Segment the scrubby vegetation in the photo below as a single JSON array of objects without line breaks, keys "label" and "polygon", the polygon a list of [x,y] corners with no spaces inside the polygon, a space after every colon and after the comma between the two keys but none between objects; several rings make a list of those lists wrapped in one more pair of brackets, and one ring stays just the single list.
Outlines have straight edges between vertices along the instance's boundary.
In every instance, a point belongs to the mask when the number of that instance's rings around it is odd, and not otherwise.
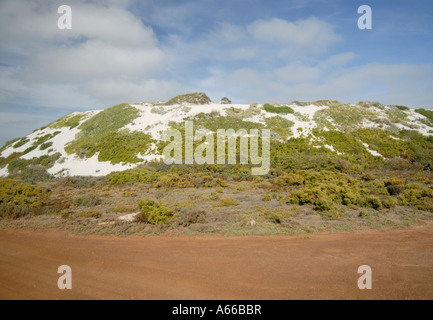
[{"label": "scrubby vegetation", "polygon": [[266,127],[271,130],[271,132],[275,133],[279,136],[278,137],[284,139],[282,140],[287,140],[293,133],[291,129],[294,125],[294,122],[291,121],[281,117],[282,116],[275,116],[273,117],[267,118],[265,119],[266,123]]},{"label": "scrubby vegetation", "polygon": [[433,111],[431,110],[426,110],[422,108],[420,109],[416,109],[415,111],[420,114],[426,117],[432,122],[433,122]]},{"label": "scrubby vegetation", "polygon": [[31,214],[38,214],[48,194],[42,187],[37,187],[20,183],[10,179],[0,180],[0,218],[19,218]]},{"label": "scrubby vegetation", "polygon": [[35,166],[39,165],[47,169],[52,168],[55,163],[61,156],[61,153],[57,153],[50,156],[46,155],[28,160],[24,159],[18,159],[10,161],[9,166],[8,164],[8,169],[11,174],[19,172],[17,171],[22,171],[29,167],[30,166]]},{"label": "scrubby vegetation", "polygon": [[67,128],[72,129],[78,126],[80,123],[86,116],[85,114],[79,114],[71,113],[73,114],[69,114],[50,124],[47,127],[51,129],[56,129]]},{"label": "scrubby vegetation", "polygon": [[276,106],[269,104],[264,104],[263,109],[264,107],[264,110],[271,113],[282,114],[292,114],[296,112],[291,108],[287,106]]},{"label": "scrubby vegetation", "polygon": [[151,224],[155,225],[166,224],[169,220],[173,218],[174,214],[174,210],[170,208],[159,202],[149,199],[143,199],[138,205],[141,212],[136,218],[136,222],[142,222]]},{"label": "scrubby vegetation", "polygon": [[[361,102],[357,105],[342,104],[336,101],[323,100],[312,103],[329,108],[316,112],[313,120],[287,106],[266,105],[262,108],[254,104],[247,108],[226,107],[223,111],[208,111],[186,118],[194,123],[194,130],[243,129],[269,129],[271,133],[271,168],[268,174],[258,177],[251,174],[252,165],[168,165],[158,161],[143,163],[140,158],[153,142],[160,152],[168,141],[154,141],[151,136],[141,132],[131,132],[123,128],[140,115],[139,110],[126,104],[118,105],[103,111],[88,120],[82,113],[69,115],[50,125],[51,129],[67,127],[81,130],[65,150],[69,153],[88,158],[98,154],[98,160],[114,163],[141,163],[137,168],[120,172],[114,172],[105,177],[52,177],[46,170],[61,158],[54,148],[52,138],[61,131],[52,133],[42,132],[34,138],[22,138],[9,142],[2,150],[13,146],[0,160],[0,167],[8,169],[11,174],[7,180],[0,180],[0,214],[3,218],[0,225],[26,225],[32,222],[63,227],[76,232],[126,235],[131,234],[207,234],[230,235],[257,234],[289,234],[370,228],[402,227],[433,218],[433,137],[423,135],[415,130],[401,130],[403,124],[407,129],[413,127],[408,108],[403,106],[387,106],[373,102]],[[303,121],[315,120],[319,127],[306,129],[294,139],[292,130],[295,119]],[[24,159],[19,158],[35,149],[46,150],[47,155],[38,158]],[[185,136],[185,122],[170,122],[169,126],[178,130]],[[162,105],[153,105],[154,112],[161,113],[171,109]],[[291,105],[305,106],[311,103],[295,102]],[[236,156],[239,161],[240,151],[238,138]],[[428,110],[418,109],[420,114],[430,115]],[[185,97],[169,103],[180,103]],[[203,141],[194,141],[195,147]]]},{"label": "scrubby vegetation", "polygon": [[79,127],[82,131],[77,138],[65,147],[65,151],[70,154],[74,153],[83,158],[90,158],[99,152],[98,161],[108,161],[113,164],[122,163],[132,163],[143,162],[138,158],[138,154],[144,154],[148,149],[150,145],[153,141],[150,135],[139,132],[131,132],[127,130],[118,130],[131,122],[139,116],[139,111],[127,104],[121,104],[112,107],[101,112],[85,122]]},{"label": "scrubby vegetation", "polygon": [[378,113],[365,107],[349,105],[338,103],[331,103],[327,109],[321,110],[315,113],[314,119],[317,123],[320,129],[326,128],[330,130],[337,129],[343,132],[351,132],[363,126],[365,120],[374,121],[378,118]]}]

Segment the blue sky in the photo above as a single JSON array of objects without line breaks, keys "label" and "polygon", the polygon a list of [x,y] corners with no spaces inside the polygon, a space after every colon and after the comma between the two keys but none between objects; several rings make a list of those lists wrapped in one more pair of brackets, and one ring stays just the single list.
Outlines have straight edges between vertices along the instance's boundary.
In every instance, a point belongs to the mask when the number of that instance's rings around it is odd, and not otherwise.
[{"label": "blue sky", "polygon": [[[429,0],[402,1],[308,0],[217,0],[184,1],[84,0],[0,0],[0,143],[27,134],[69,112],[104,108],[118,103],[165,100],[182,93],[204,91],[216,102],[226,95],[235,103],[309,101],[329,99],[355,103],[361,100],[428,108],[433,108],[433,2]],[[373,30],[360,30],[357,25],[360,5],[370,5],[373,15]],[[57,7],[67,3],[72,9],[72,30],[59,30]]]}]

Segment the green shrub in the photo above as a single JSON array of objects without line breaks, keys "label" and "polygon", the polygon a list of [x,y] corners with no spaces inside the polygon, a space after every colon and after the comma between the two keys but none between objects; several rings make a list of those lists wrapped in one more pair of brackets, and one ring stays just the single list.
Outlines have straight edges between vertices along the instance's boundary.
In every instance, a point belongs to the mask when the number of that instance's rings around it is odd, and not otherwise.
[{"label": "green shrub", "polygon": [[433,112],[432,110],[428,110],[421,108],[422,109],[417,109],[414,111],[424,116],[433,121]]},{"label": "green shrub", "polygon": [[265,194],[262,196],[262,200],[265,201],[270,201],[272,200],[272,196],[269,194]]},{"label": "green shrub", "polygon": [[108,184],[122,184],[141,183],[145,182],[148,183],[153,182],[157,180],[159,175],[156,169],[148,166],[144,166],[142,167],[136,168],[125,171],[111,173],[108,177]]},{"label": "green shrub", "polygon": [[282,114],[292,114],[296,112],[291,108],[287,106],[276,106],[269,104],[264,104],[264,110],[271,113]]},{"label": "green shrub", "polygon": [[2,168],[9,164],[13,161],[19,158],[23,155],[23,153],[19,153],[15,152],[11,154],[6,158],[1,158],[0,164],[0,168]]},{"label": "green shrub", "polygon": [[[0,203],[7,204],[15,205],[24,207],[37,208],[42,207],[44,199],[48,197],[48,192],[40,187],[37,187],[17,182],[11,179],[4,180],[0,180]],[[13,208],[14,210],[17,208]]]},{"label": "green shrub", "polygon": [[32,213],[32,209],[30,206],[26,205],[19,205],[8,203],[0,203],[0,218],[6,218],[17,219],[28,215]]},{"label": "green shrub", "polygon": [[[335,127],[341,131],[346,132],[352,132],[363,125],[364,120],[374,121],[379,115],[375,112],[359,106],[355,106],[343,104],[336,102],[331,102],[329,108],[317,111],[314,116],[314,119],[317,123],[320,129],[326,127],[330,130],[336,129]],[[328,120],[328,119],[332,119],[332,123]]]},{"label": "green shrub", "polygon": [[320,198],[314,202],[315,206],[314,210],[322,212],[324,211],[328,211],[331,210],[335,208],[335,205],[330,201],[326,199]]},{"label": "green shrub", "polygon": [[117,213],[132,213],[136,211],[136,209],[134,207],[126,205],[119,205],[115,207],[114,212]]},{"label": "green shrub", "polygon": [[360,199],[359,204],[359,205],[363,207],[372,208],[376,210],[382,210],[382,204],[381,200],[378,197],[370,195]]},{"label": "green shrub", "polygon": [[404,181],[403,179],[393,178],[391,179],[385,180],[384,184],[385,186],[385,187],[393,185],[397,185],[401,186],[404,185]]},{"label": "green shrub", "polygon": [[269,209],[262,208],[260,211],[260,215],[264,217],[267,220],[272,222],[276,224],[281,224],[283,220],[283,219],[288,218],[295,216],[296,215],[292,212],[284,210],[278,209],[269,210]]},{"label": "green shrub", "polygon": [[278,134],[281,139],[287,140],[288,138],[289,137],[293,135],[292,129],[290,128],[294,126],[294,122],[291,121],[281,117],[282,116],[273,116],[275,117],[266,118],[265,120],[267,128],[272,132]]},{"label": "green shrub", "polygon": [[30,141],[29,139],[25,137],[26,138],[21,138],[20,141],[13,145],[13,148],[16,149],[24,145]]},{"label": "green shrub", "polygon": [[53,145],[53,142],[46,142],[48,143],[44,143],[40,145],[40,150],[45,150],[49,148]]},{"label": "green shrub", "polygon": [[139,132],[130,132],[126,130],[119,131],[119,129],[130,123],[140,115],[139,110],[127,104],[120,104],[107,109],[99,113],[83,123],[79,127],[82,131],[75,140],[70,143],[65,147],[65,151],[69,154],[75,153],[89,158],[99,152],[98,161],[109,161],[113,164],[124,163],[136,163],[144,161],[136,156],[140,153],[143,154],[147,151],[153,140],[150,135]]},{"label": "green shrub", "polygon": [[8,168],[9,172],[14,173],[19,172],[17,171],[22,171],[31,166],[37,166],[39,165],[46,168],[47,169],[52,168],[57,160],[61,157],[61,156],[60,152],[52,155],[46,155],[28,160],[26,159],[20,159],[14,160],[9,163]]},{"label": "green shrub", "polygon": [[77,198],[74,200],[74,204],[75,206],[94,207],[100,204],[101,203],[101,199],[98,196],[94,194],[90,194],[82,196],[81,196]]},{"label": "green shrub", "polygon": [[386,198],[382,200],[382,203],[383,207],[389,209],[389,208],[393,208],[398,205],[398,201],[396,199],[392,198]]},{"label": "green shrub", "polygon": [[101,212],[94,210],[86,210],[88,211],[83,211],[79,212],[78,216],[80,217],[87,218],[100,218],[102,216]]},{"label": "green shrub", "polygon": [[37,149],[38,146],[36,145],[32,145],[34,146],[31,146],[26,149],[25,150],[23,153],[23,154],[27,154],[31,152],[36,149]]},{"label": "green shrub", "polygon": [[11,140],[5,143],[0,149],[0,154],[5,150],[10,147],[14,145],[13,144],[22,139],[23,138],[17,138],[12,140]]},{"label": "green shrub", "polygon": [[414,155],[413,151],[410,149],[408,141],[404,139],[396,140],[395,138],[391,138],[390,133],[384,130],[367,128],[357,130],[353,135],[358,138],[363,142],[368,144],[370,149],[376,151],[386,158],[400,157],[404,159],[413,159]]},{"label": "green shrub", "polygon": [[80,123],[86,116],[85,114],[69,114],[65,116],[48,125],[49,128],[54,129],[60,129],[65,127],[69,127],[71,129],[77,127]]},{"label": "green shrub", "polygon": [[397,185],[389,185],[386,187],[389,194],[389,195],[393,196],[398,195],[402,193],[404,189],[403,186]]},{"label": "green shrub", "polygon": [[50,180],[54,177],[48,173],[46,168],[40,165],[29,165],[19,172],[20,173],[11,174],[10,177],[14,178],[18,178],[24,182],[27,183],[34,184],[38,182],[41,182]]},{"label": "green shrub", "polygon": [[401,111],[410,111],[410,108],[405,106],[395,105],[397,106],[393,106],[396,108]]},{"label": "green shrub", "polygon": [[222,198],[219,203],[213,205],[216,207],[234,206],[240,205],[239,204],[239,202],[231,198]]},{"label": "green shrub", "polygon": [[342,218],[343,217],[343,213],[337,210],[324,210],[326,211],[321,211],[320,214],[321,215],[323,219],[328,220],[337,220]]},{"label": "green shrub", "polygon": [[136,216],[136,222],[142,222],[150,224],[157,225],[165,224],[174,217],[174,211],[160,202],[155,201],[147,198],[139,202],[138,206],[141,212],[140,214]]}]

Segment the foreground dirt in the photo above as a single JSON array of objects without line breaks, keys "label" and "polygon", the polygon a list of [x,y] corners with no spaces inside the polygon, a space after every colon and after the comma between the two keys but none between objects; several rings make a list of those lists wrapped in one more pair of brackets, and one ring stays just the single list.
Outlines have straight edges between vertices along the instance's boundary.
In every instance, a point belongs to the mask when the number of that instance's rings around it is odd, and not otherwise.
[{"label": "foreground dirt", "polygon": [[[307,236],[207,237],[136,237],[124,238],[87,236],[82,237],[55,230],[36,231],[16,230],[0,230],[0,299],[243,299],[433,299],[433,223],[425,226],[406,229],[382,231],[366,231],[337,234],[316,234]],[[59,290],[57,285],[59,265],[69,265],[72,269],[72,290]],[[360,275],[357,271],[360,265],[369,265],[372,270],[372,290],[360,290],[356,284]]]}]

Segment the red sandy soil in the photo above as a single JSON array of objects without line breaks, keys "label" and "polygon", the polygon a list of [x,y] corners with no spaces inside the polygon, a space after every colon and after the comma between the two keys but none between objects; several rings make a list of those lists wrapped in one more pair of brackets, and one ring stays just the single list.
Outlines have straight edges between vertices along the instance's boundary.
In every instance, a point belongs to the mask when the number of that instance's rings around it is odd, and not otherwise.
[{"label": "red sandy soil", "polygon": [[[433,299],[433,223],[424,226],[384,231],[364,231],[334,234],[328,233],[305,236],[189,237],[131,237],[127,238],[72,235],[66,232],[55,230],[34,231],[24,230],[0,230],[0,299],[152,299],[184,300],[208,299],[213,300],[252,299],[277,300],[298,299]],[[72,269],[72,290],[59,290],[56,284],[60,276],[57,272],[59,265],[69,265]],[[360,290],[357,285],[360,276],[357,272],[360,265],[369,265],[372,270],[372,290]]]}]

